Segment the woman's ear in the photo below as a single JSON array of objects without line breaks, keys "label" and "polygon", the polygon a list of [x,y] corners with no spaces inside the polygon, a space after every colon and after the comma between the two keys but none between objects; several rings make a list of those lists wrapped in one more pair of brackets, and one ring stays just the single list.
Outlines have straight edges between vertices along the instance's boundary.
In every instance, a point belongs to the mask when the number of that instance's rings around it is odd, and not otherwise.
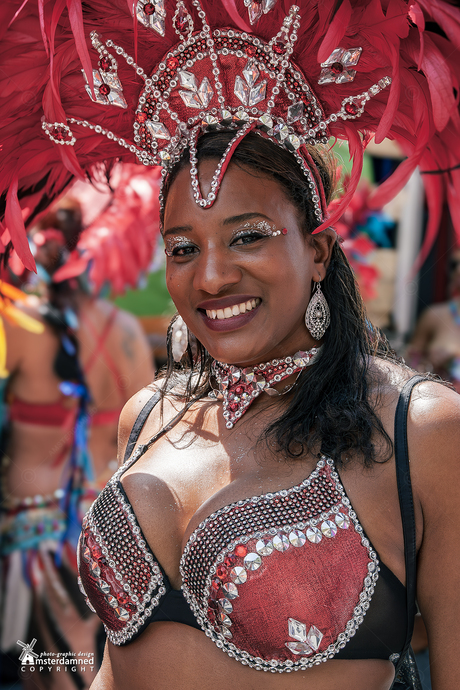
[{"label": "woman's ear", "polygon": [[314,261],[315,265],[318,270],[318,276],[319,280],[323,280],[325,278],[326,272],[330,262],[333,248],[334,245],[337,240],[337,235],[333,228],[328,228],[318,234],[310,236],[315,250]]}]

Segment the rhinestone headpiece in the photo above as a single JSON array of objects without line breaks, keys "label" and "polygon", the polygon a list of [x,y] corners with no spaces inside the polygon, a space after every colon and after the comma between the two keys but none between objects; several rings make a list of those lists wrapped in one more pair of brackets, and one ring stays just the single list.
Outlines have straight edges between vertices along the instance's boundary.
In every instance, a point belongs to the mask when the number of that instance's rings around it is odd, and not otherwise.
[{"label": "rhinestone headpiece", "polygon": [[[66,123],[43,123],[44,132],[56,143],[74,145],[75,137],[69,125],[89,127],[129,149],[145,165],[162,165],[164,179],[187,147],[190,151],[191,175],[195,200],[202,208],[211,207],[216,198],[223,176],[237,145],[248,132],[254,131],[293,153],[308,179],[318,225],[325,219],[326,202],[319,174],[306,146],[328,142],[328,125],[339,120],[356,119],[363,114],[367,102],[391,83],[390,77],[383,77],[362,94],[343,97],[339,111],[326,115],[310,84],[290,58],[297,40],[300,23],[300,9],[294,4],[269,42],[237,29],[211,29],[199,0],[191,0],[201,25],[196,28],[194,19],[182,0],[176,1],[175,10],[169,17],[163,0],[154,3],[138,0],[135,14],[139,22],[160,36],[164,35],[166,22],[171,21],[179,41],[165,55],[152,74],[148,75],[121,46],[93,31],[91,37],[93,47],[99,54],[98,69],[93,69],[92,78],[84,74],[88,96],[98,104],[126,109],[127,104],[117,72],[118,66],[116,55],[124,59],[144,82],[135,115],[133,143],[128,142],[114,133],[84,120],[69,118]],[[197,170],[197,140],[202,133],[223,128],[236,130],[217,168],[207,197],[202,197]],[[362,48],[345,49],[338,47],[322,65],[319,84],[343,84],[353,81]],[[251,25],[274,8],[277,0],[266,0],[262,3],[245,0]]]}]

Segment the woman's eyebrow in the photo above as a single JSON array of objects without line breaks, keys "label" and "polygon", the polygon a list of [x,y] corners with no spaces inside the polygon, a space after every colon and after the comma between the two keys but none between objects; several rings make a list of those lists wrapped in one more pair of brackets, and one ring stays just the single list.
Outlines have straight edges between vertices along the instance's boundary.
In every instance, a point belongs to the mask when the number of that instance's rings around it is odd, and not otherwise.
[{"label": "woman's eyebrow", "polygon": [[179,234],[179,233],[191,231],[193,229],[191,225],[187,225],[183,226],[177,226],[170,228],[169,228],[163,233],[163,237],[173,234]]},{"label": "woman's eyebrow", "polygon": [[273,222],[271,218],[262,213],[258,212],[250,212],[242,214],[236,216],[232,216],[225,219],[222,223],[223,226],[231,225],[239,223],[256,218],[263,218]]}]

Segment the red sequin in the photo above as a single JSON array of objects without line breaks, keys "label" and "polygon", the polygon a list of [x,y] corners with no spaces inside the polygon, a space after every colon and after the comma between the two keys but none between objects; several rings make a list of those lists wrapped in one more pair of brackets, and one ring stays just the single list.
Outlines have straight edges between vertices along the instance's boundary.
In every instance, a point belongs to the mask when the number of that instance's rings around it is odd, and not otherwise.
[{"label": "red sequin", "polygon": [[345,110],[348,114],[355,115],[356,115],[358,111],[358,107],[355,104],[351,103],[347,103],[345,106]]},{"label": "red sequin", "polygon": [[239,557],[245,557],[247,554],[247,550],[246,546],[240,544],[236,546],[235,550],[235,554]]},{"label": "red sequin", "polygon": [[273,50],[276,54],[281,55],[282,55],[286,52],[287,48],[286,42],[282,41],[276,41],[273,45]]},{"label": "red sequin", "polygon": [[169,57],[166,62],[167,67],[170,69],[176,69],[179,64],[179,60],[175,57]]},{"label": "red sequin", "polygon": [[110,92],[110,87],[106,84],[102,84],[99,88],[99,93],[105,96],[107,96]]},{"label": "red sequin", "polygon": [[334,62],[330,67],[331,71],[335,74],[339,74],[342,73],[344,68],[342,64],[338,62]]},{"label": "red sequin", "polygon": [[147,3],[144,7],[144,13],[148,16],[149,16],[153,15],[155,11],[155,7],[154,4],[150,3]]},{"label": "red sequin", "polygon": [[138,114],[137,112],[136,118],[137,122],[142,124],[143,123],[147,120],[147,114],[144,112],[139,112]]},{"label": "red sequin", "polygon": [[245,53],[248,57],[252,57],[256,55],[257,49],[252,45],[247,45],[245,48]]},{"label": "red sequin", "polygon": [[222,564],[217,567],[216,572],[217,577],[221,579],[225,579],[226,576],[228,571],[227,570],[227,569],[224,564],[223,566]]}]

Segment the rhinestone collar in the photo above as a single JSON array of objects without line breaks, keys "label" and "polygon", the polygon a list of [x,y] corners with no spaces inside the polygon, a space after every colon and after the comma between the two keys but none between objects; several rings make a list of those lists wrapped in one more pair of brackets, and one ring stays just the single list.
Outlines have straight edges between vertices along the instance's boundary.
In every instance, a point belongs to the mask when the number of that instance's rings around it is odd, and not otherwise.
[{"label": "rhinestone collar", "polygon": [[300,375],[301,371],[312,364],[316,359],[322,347],[315,347],[307,351],[299,351],[295,354],[282,359],[276,359],[251,367],[241,368],[216,361],[212,365],[212,374],[218,385],[218,390],[214,391],[217,398],[223,400],[223,415],[226,420],[226,427],[230,429],[243,415],[255,399],[263,392],[271,396],[283,395],[291,391],[297,381],[280,392],[273,388],[272,384],[277,383],[295,374]]}]

